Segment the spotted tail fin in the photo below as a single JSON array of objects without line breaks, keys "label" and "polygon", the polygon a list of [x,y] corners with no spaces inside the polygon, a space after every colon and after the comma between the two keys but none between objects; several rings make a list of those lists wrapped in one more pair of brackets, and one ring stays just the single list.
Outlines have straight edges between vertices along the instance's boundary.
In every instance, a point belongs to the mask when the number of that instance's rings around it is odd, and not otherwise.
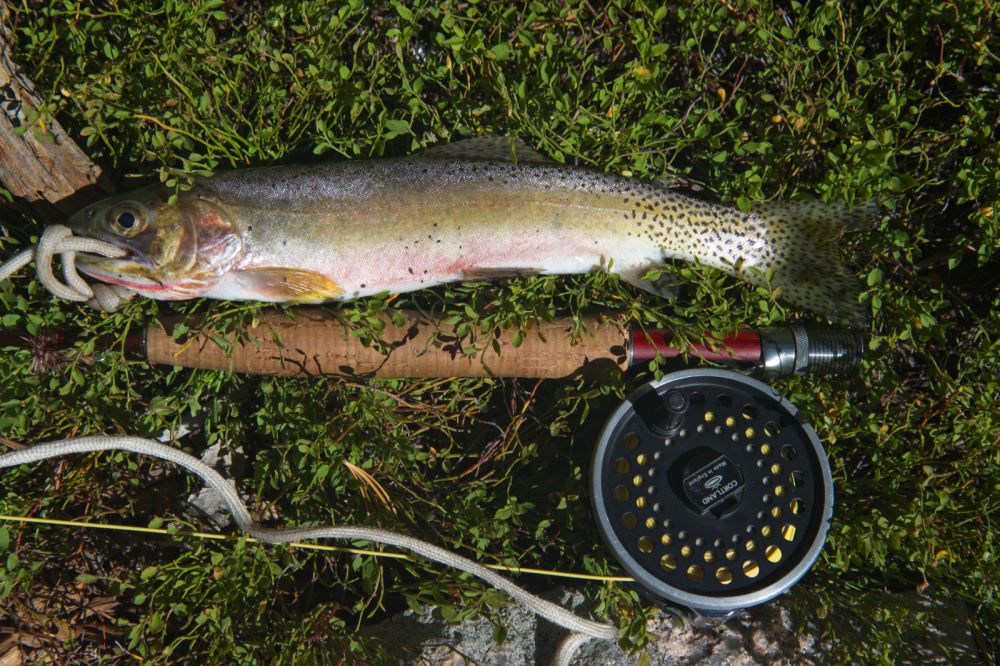
[{"label": "spotted tail fin", "polygon": [[773,270],[770,286],[780,290],[779,298],[815,313],[824,315],[834,322],[849,325],[863,325],[867,318],[866,311],[858,301],[862,284],[847,268],[839,252],[837,240],[844,230],[862,228],[873,223],[879,217],[879,207],[872,201],[850,209],[843,205],[809,201],[787,202],[768,202],[755,205],[754,211],[763,223],[774,251]]}]

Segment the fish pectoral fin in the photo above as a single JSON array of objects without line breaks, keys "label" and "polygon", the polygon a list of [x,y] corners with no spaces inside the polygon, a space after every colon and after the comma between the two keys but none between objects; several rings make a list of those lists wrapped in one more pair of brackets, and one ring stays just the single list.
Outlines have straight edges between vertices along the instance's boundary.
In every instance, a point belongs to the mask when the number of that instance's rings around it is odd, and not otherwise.
[{"label": "fish pectoral fin", "polygon": [[507,137],[484,136],[470,138],[431,147],[419,155],[419,159],[457,159],[487,161],[502,161],[520,164],[530,163],[535,164],[555,164],[552,160],[535,151],[519,138]]},{"label": "fish pectoral fin", "polygon": [[645,278],[652,271],[663,268],[663,263],[650,263],[621,269],[615,267],[614,272],[618,273],[622,280],[635,287],[662,298],[672,301],[678,300],[684,281],[669,272],[659,272],[652,281]]},{"label": "fish pectoral fin", "polygon": [[238,271],[231,274],[242,290],[255,294],[259,300],[282,302],[314,303],[335,299],[344,293],[343,289],[333,280],[317,272],[293,268],[263,267]]},{"label": "fish pectoral fin", "polygon": [[517,277],[525,277],[538,275],[543,273],[545,269],[526,267],[471,267],[464,269],[461,273],[462,280],[475,281],[491,281]]}]

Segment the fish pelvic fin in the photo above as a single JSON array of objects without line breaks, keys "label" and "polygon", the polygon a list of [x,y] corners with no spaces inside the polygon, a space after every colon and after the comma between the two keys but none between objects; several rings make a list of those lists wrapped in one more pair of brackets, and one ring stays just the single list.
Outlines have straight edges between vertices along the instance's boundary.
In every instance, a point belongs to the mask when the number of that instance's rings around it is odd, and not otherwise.
[{"label": "fish pelvic fin", "polygon": [[773,274],[768,284],[787,302],[824,316],[839,324],[864,326],[868,318],[867,311],[859,301],[861,283],[845,264],[836,242],[845,230],[857,230],[873,224],[880,217],[880,210],[873,200],[850,209],[842,204],[813,201],[791,201],[757,203],[752,210],[764,224],[774,255],[771,265]]},{"label": "fish pelvic fin", "polygon": [[474,281],[494,281],[517,277],[529,277],[543,274],[546,271],[542,268],[526,267],[493,267],[471,266],[461,270],[461,276],[463,280]]}]

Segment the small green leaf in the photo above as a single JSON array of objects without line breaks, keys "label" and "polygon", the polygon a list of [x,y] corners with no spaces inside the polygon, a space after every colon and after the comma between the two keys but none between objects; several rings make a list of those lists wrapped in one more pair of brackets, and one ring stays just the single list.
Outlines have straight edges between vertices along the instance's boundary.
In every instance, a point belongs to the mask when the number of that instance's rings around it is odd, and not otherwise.
[{"label": "small green leaf", "polygon": [[410,125],[407,120],[399,119],[391,119],[386,121],[386,127],[389,131],[389,135],[390,137],[408,133],[410,130]]},{"label": "small green leaf", "polygon": [[404,21],[410,22],[413,20],[414,16],[412,11],[402,3],[397,0],[393,0],[392,5],[399,15]]},{"label": "small green leaf", "polygon": [[511,52],[510,47],[507,43],[500,43],[490,49],[491,55],[496,59],[501,61],[506,60],[509,58]]}]

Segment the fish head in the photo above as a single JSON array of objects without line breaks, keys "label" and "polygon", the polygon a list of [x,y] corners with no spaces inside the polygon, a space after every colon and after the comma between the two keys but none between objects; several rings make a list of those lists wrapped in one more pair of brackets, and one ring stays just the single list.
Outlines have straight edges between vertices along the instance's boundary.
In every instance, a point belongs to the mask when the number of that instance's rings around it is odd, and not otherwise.
[{"label": "fish head", "polygon": [[120,285],[149,297],[168,300],[178,300],[196,297],[207,290],[235,264],[244,251],[241,236],[226,209],[206,188],[199,186],[179,194],[172,202],[168,188],[157,185],[120,195],[113,196],[86,207],[72,216],[66,225],[77,235],[107,242],[127,251],[124,257],[110,259],[90,254],[77,254],[77,266],[82,272],[104,282]]}]

